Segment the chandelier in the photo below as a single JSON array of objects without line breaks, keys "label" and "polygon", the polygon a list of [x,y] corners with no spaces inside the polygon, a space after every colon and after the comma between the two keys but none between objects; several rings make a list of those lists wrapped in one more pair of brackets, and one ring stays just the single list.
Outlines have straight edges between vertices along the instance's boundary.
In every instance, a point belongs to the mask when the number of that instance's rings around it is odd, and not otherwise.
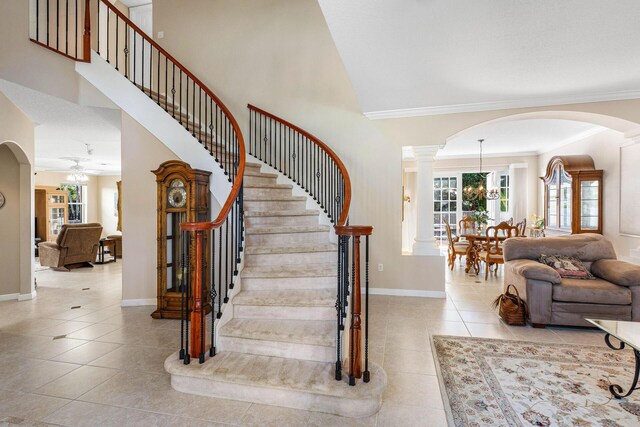
[{"label": "chandelier", "polygon": [[[477,187],[471,186],[467,186],[463,189],[463,193],[468,200],[477,200],[485,198],[489,200],[496,200],[500,198],[500,195],[498,190],[494,188],[494,189],[487,190],[481,183]],[[480,145],[479,166],[479,173],[482,174],[482,144],[485,139],[479,139],[478,141]]]},{"label": "chandelier", "polygon": [[70,167],[70,172],[67,176],[67,180],[72,181],[78,183],[83,182],[87,182],[89,179],[85,172],[83,167],[79,165],[79,160],[73,160],[76,164]]}]

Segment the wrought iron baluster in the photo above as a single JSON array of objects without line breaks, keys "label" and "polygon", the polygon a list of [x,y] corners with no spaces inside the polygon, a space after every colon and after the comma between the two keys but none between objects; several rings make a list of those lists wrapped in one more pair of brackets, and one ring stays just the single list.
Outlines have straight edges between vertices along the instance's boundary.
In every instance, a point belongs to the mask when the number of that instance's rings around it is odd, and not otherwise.
[{"label": "wrought iron baluster", "polygon": [[370,380],[370,372],[368,368],[368,351],[369,347],[368,342],[369,320],[369,237],[368,234],[365,238],[365,352],[364,356],[365,364],[365,369],[363,373],[363,381],[367,384]]}]

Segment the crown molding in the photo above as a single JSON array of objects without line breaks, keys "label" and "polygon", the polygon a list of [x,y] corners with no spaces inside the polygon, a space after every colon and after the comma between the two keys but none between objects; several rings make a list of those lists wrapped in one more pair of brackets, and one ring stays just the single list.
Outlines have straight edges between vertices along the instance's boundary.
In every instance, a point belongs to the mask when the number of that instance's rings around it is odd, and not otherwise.
[{"label": "crown molding", "polygon": [[[536,151],[524,151],[522,152],[504,152],[485,154],[482,155],[483,159],[499,158],[516,157],[522,157],[537,156],[541,154]],[[479,159],[479,153],[467,153],[469,154],[449,155],[440,155],[440,154],[435,157],[436,161],[441,160],[447,160],[470,159]]]},{"label": "crown molding", "polygon": [[572,104],[635,99],[640,98],[640,90],[631,90],[627,91],[623,91],[599,93],[584,95],[574,95],[515,100],[486,102],[425,107],[364,112],[365,116],[372,120],[438,115],[483,111],[549,106]]}]

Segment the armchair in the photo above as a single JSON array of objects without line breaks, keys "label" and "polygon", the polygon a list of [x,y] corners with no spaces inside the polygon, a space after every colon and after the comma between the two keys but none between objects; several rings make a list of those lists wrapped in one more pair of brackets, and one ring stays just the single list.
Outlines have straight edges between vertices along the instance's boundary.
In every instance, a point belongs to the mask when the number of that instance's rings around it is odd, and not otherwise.
[{"label": "armchair", "polygon": [[93,267],[90,263],[96,260],[102,229],[102,225],[95,223],[87,224],[67,224],[63,225],[55,243],[51,242],[43,242],[38,245],[41,265],[51,267],[58,270],[68,271],[72,268],[84,266]]},{"label": "armchair", "polygon": [[[600,234],[578,234],[573,235],[535,239],[517,238],[508,239],[504,243],[505,275],[505,285],[512,284],[516,286],[521,297],[528,302],[530,321],[534,327],[543,327],[547,325],[592,326],[583,319],[589,317],[608,319],[640,321],[640,266],[617,260],[616,253],[610,241]],[[572,256],[582,261],[595,277],[595,280],[586,280],[562,278],[556,270],[537,261],[542,254]]]}]

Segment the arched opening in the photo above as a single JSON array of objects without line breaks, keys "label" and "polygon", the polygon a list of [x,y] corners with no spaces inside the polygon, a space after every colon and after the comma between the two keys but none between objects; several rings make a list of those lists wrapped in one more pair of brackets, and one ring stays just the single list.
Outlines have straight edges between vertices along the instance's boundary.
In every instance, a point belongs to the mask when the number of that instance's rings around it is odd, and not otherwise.
[{"label": "arched opening", "polygon": [[[634,225],[637,214],[628,202],[640,197],[631,180],[620,178],[630,174],[625,169],[624,157],[632,154],[640,158],[640,148],[633,153],[631,148],[639,132],[640,124],[613,116],[588,112],[552,110],[510,114],[477,123],[451,133],[446,142],[437,152],[431,169],[433,177],[433,222],[434,238],[444,250],[448,243],[445,222],[449,222],[455,235],[457,231],[457,222],[471,211],[485,211],[490,219],[488,225],[511,219],[517,222],[525,220],[531,226],[534,215],[541,219],[545,217],[544,185],[539,178],[544,175],[547,164],[552,157],[558,155],[588,155],[593,158],[596,169],[603,170],[602,204],[603,234],[613,242],[620,258],[631,260],[640,257],[640,222]],[[480,176],[484,188],[495,190],[500,196],[495,200],[483,200],[480,206],[469,204],[473,208],[464,207],[464,179],[472,175]],[[403,175],[410,189],[411,177],[416,168],[417,161],[403,161]],[[411,203],[405,203],[405,220],[420,214],[411,211],[411,205],[416,206],[416,200],[412,196]],[[416,235],[408,230],[406,220],[403,224],[403,249],[411,248],[406,236]],[[478,139],[484,139],[481,171]]]},{"label": "arched opening", "polygon": [[33,276],[33,261],[32,186],[31,163],[27,155],[15,141],[1,141],[0,146],[0,181],[2,185],[0,191],[3,195],[4,204],[0,209],[0,233],[3,237],[0,241],[0,252],[4,254],[0,259],[0,271],[3,271],[3,279],[0,285],[0,299],[31,299],[35,294]]}]

